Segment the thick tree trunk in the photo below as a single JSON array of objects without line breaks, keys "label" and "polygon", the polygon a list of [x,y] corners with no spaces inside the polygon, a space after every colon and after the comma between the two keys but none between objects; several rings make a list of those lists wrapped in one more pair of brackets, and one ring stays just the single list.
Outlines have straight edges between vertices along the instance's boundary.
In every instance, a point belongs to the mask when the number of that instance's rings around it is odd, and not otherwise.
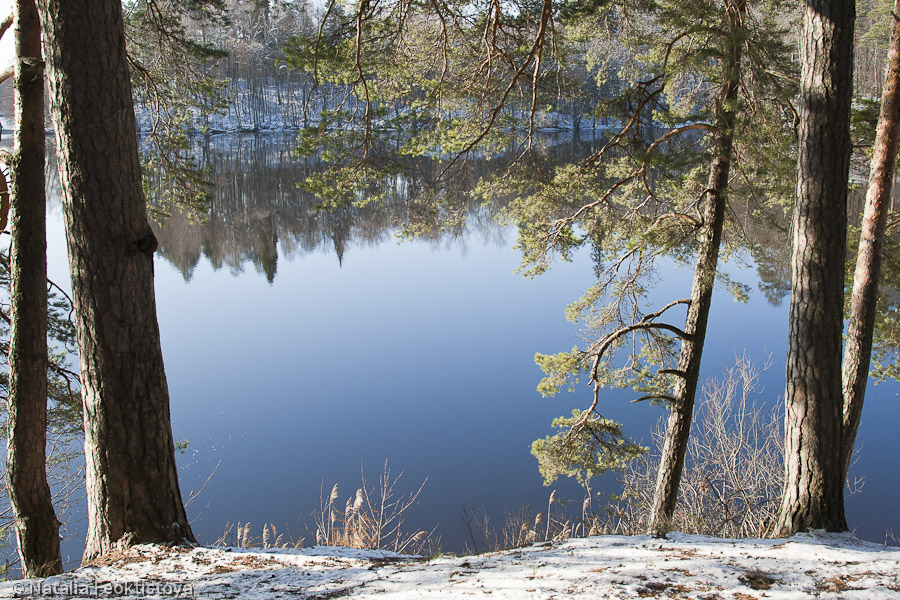
[{"label": "thick tree trunk", "polygon": [[153,279],[153,254],[157,244],[148,224],[142,186],[120,0],[39,0],[49,72],[53,116],[57,138],[71,276],[77,321],[85,426],[86,479],[89,521],[84,560],[129,543],[194,541],[179,492],[169,409],[169,399],[158,332]]},{"label": "thick tree trunk", "polygon": [[848,335],[845,344],[843,366],[843,475],[846,480],[861,415],[870,365],[880,270],[887,216],[889,210],[896,155],[900,138],[900,18],[900,0],[896,0],[894,5],[892,30],[880,112],[875,142],[853,283]]},{"label": "thick tree trunk", "polygon": [[[650,533],[665,534],[674,514],[687,448],[699,375],[723,229],[740,78],[741,44],[735,42],[723,65],[723,79],[716,109],[717,121],[703,217],[704,221],[693,279],[691,297],[684,330],[688,337],[682,341],[678,367],[679,376],[675,386],[657,480],[651,516]],[[742,20],[743,3],[737,3],[730,17],[734,26],[739,27]]]},{"label": "thick tree trunk", "polygon": [[17,62],[15,78],[15,145],[11,174],[12,178],[10,267],[11,305],[7,457],[8,490],[14,517],[19,553],[25,577],[44,577],[62,572],[59,537],[59,528],[46,475],[47,380],[48,358],[47,336],[48,320],[47,310],[46,213],[44,162],[45,158],[43,70],[40,22],[34,0],[18,0],[15,24]]},{"label": "thick tree trunk", "polygon": [[852,51],[855,11],[854,2],[843,0],[807,0],[801,42],[800,130],[797,193],[793,215],[792,287],[786,381],[785,485],[774,533],[785,536],[810,527],[837,531],[846,530],[843,500],[843,465],[841,360],[847,187],[850,151],[849,123],[852,82]]}]

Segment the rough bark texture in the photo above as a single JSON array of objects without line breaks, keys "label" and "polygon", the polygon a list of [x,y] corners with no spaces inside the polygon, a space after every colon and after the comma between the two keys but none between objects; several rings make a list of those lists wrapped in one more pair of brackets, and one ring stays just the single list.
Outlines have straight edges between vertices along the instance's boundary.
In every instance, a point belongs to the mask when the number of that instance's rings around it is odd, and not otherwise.
[{"label": "rough bark texture", "polygon": [[153,278],[153,254],[157,244],[148,224],[143,195],[120,0],[39,0],[46,47],[53,116],[57,138],[73,296],[77,320],[85,426],[86,480],[89,522],[84,557],[86,561],[120,546],[145,542],[177,542],[193,540],[179,490],[170,421],[169,402],[157,324]]},{"label": "rough bark texture", "polygon": [[[665,533],[674,513],[684,464],[699,378],[701,362],[722,236],[733,143],[733,135],[740,78],[741,44],[735,43],[723,63],[723,80],[717,104],[716,128],[703,216],[704,222],[697,256],[689,306],[684,331],[688,337],[682,341],[678,366],[679,376],[675,386],[656,485],[650,523],[651,534]],[[732,6],[730,17],[735,27],[742,22],[743,2]]]},{"label": "rough bark texture", "polygon": [[47,281],[44,166],[45,146],[44,134],[43,67],[41,48],[40,22],[34,0],[18,0],[15,26],[17,61],[15,80],[15,109],[16,123],[14,156],[11,168],[12,181],[10,266],[11,294],[7,460],[7,478],[10,501],[13,512],[20,559],[25,577],[44,577],[62,572],[59,537],[59,528],[46,475],[47,378],[48,360],[47,333]]},{"label": "rough bark texture", "polygon": [[8,224],[10,205],[10,191],[5,173],[0,172],[0,231],[5,231]]},{"label": "rough bark texture", "polygon": [[900,0],[894,3],[892,30],[880,112],[871,166],[853,285],[848,333],[845,344],[843,366],[843,448],[844,458],[843,473],[846,478],[860,421],[870,365],[878,288],[887,215],[889,210],[896,155],[900,138],[900,18]]},{"label": "rough bark texture", "polygon": [[801,63],[800,128],[797,194],[793,212],[792,287],[787,364],[786,368],[785,483],[774,533],[785,536],[811,527],[837,531],[846,530],[843,500],[843,480],[841,359],[847,186],[850,151],[849,123],[852,82],[852,52],[855,3],[845,0],[807,0],[801,37]]}]

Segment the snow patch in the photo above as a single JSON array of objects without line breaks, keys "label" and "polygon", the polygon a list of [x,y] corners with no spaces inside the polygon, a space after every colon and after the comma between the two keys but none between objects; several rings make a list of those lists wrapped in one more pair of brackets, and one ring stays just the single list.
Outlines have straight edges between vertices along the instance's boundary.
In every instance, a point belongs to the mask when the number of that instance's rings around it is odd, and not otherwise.
[{"label": "snow patch", "polygon": [[495,600],[573,598],[689,598],[699,600],[749,599],[856,598],[870,600],[900,598],[900,548],[880,546],[843,534],[813,532],[782,539],[730,540],[672,533],[667,538],[611,536],[592,537],[468,557],[444,557],[429,561],[388,552],[326,547],[295,549],[242,549],[230,548],[138,546],[63,575],[44,579],[0,583],[0,598],[85,598],[127,596],[157,599],[177,597],[265,600],[280,598],[419,598],[452,599],[479,597]]}]

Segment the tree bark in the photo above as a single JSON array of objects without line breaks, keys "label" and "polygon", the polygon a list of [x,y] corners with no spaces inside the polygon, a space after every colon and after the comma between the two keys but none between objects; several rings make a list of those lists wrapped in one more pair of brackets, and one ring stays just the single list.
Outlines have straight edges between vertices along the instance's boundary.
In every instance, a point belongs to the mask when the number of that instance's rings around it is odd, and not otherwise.
[{"label": "tree bark", "polygon": [[24,577],[45,577],[62,572],[59,537],[59,528],[46,475],[47,379],[48,361],[47,332],[48,328],[47,291],[44,112],[43,69],[40,22],[34,0],[18,0],[15,23],[15,42],[17,58],[15,77],[15,113],[16,123],[14,153],[11,168],[12,190],[11,206],[10,289],[11,295],[7,458],[7,478],[10,501],[13,512],[20,559]]},{"label": "tree bark", "polygon": [[893,19],[888,60],[867,193],[853,284],[848,333],[845,345],[842,374],[843,388],[843,474],[846,478],[860,421],[870,365],[878,288],[887,216],[889,211],[895,163],[900,137],[900,18],[900,0],[896,0],[891,18]]},{"label": "tree bark", "polygon": [[157,243],[148,223],[142,185],[120,0],[38,0],[46,44],[53,117],[56,131],[74,304],[77,322],[85,427],[86,482],[89,520],[84,561],[131,543],[194,541],[185,513],[177,479],[167,389],[157,323],[153,277],[153,255]]},{"label": "tree bark", "polygon": [[[691,298],[684,330],[688,337],[682,341],[678,366],[678,377],[673,393],[674,400],[671,405],[651,513],[650,532],[654,534],[665,534],[674,514],[688,443],[712,296],[723,229],[733,144],[733,138],[740,81],[741,43],[735,40],[723,61],[722,82],[716,109],[716,127],[714,135],[713,155],[705,197],[703,224],[691,292]],[[729,18],[733,30],[740,27],[743,21],[744,2],[737,2],[729,10]]]},{"label": "tree bark", "polygon": [[852,56],[855,3],[845,0],[807,0],[801,39],[800,129],[797,194],[793,211],[792,286],[786,380],[785,482],[774,534],[785,536],[809,528],[841,531],[846,529],[843,499],[843,466],[841,360],[847,187],[850,151],[849,122],[852,85]]}]

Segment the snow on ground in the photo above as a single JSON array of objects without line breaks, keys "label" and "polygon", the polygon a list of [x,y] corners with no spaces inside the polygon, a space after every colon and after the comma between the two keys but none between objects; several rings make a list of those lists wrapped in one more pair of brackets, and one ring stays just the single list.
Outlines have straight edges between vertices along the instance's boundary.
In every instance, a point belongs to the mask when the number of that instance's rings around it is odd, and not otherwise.
[{"label": "snow on ground", "polygon": [[705,600],[727,600],[825,598],[900,598],[900,549],[861,541],[848,534],[814,533],[773,540],[728,540],[671,533],[667,538],[606,536],[576,539],[490,554],[425,561],[386,552],[323,547],[299,549],[165,548],[157,546],[140,546],[106,557],[94,565],[48,579],[0,583],[0,598],[59,598],[74,599],[125,596],[158,599],[177,597],[264,600],[284,598],[323,599],[336,598],[423,598],[446,599],[489,598],[493,600],[588,598],[677,598]]}]

